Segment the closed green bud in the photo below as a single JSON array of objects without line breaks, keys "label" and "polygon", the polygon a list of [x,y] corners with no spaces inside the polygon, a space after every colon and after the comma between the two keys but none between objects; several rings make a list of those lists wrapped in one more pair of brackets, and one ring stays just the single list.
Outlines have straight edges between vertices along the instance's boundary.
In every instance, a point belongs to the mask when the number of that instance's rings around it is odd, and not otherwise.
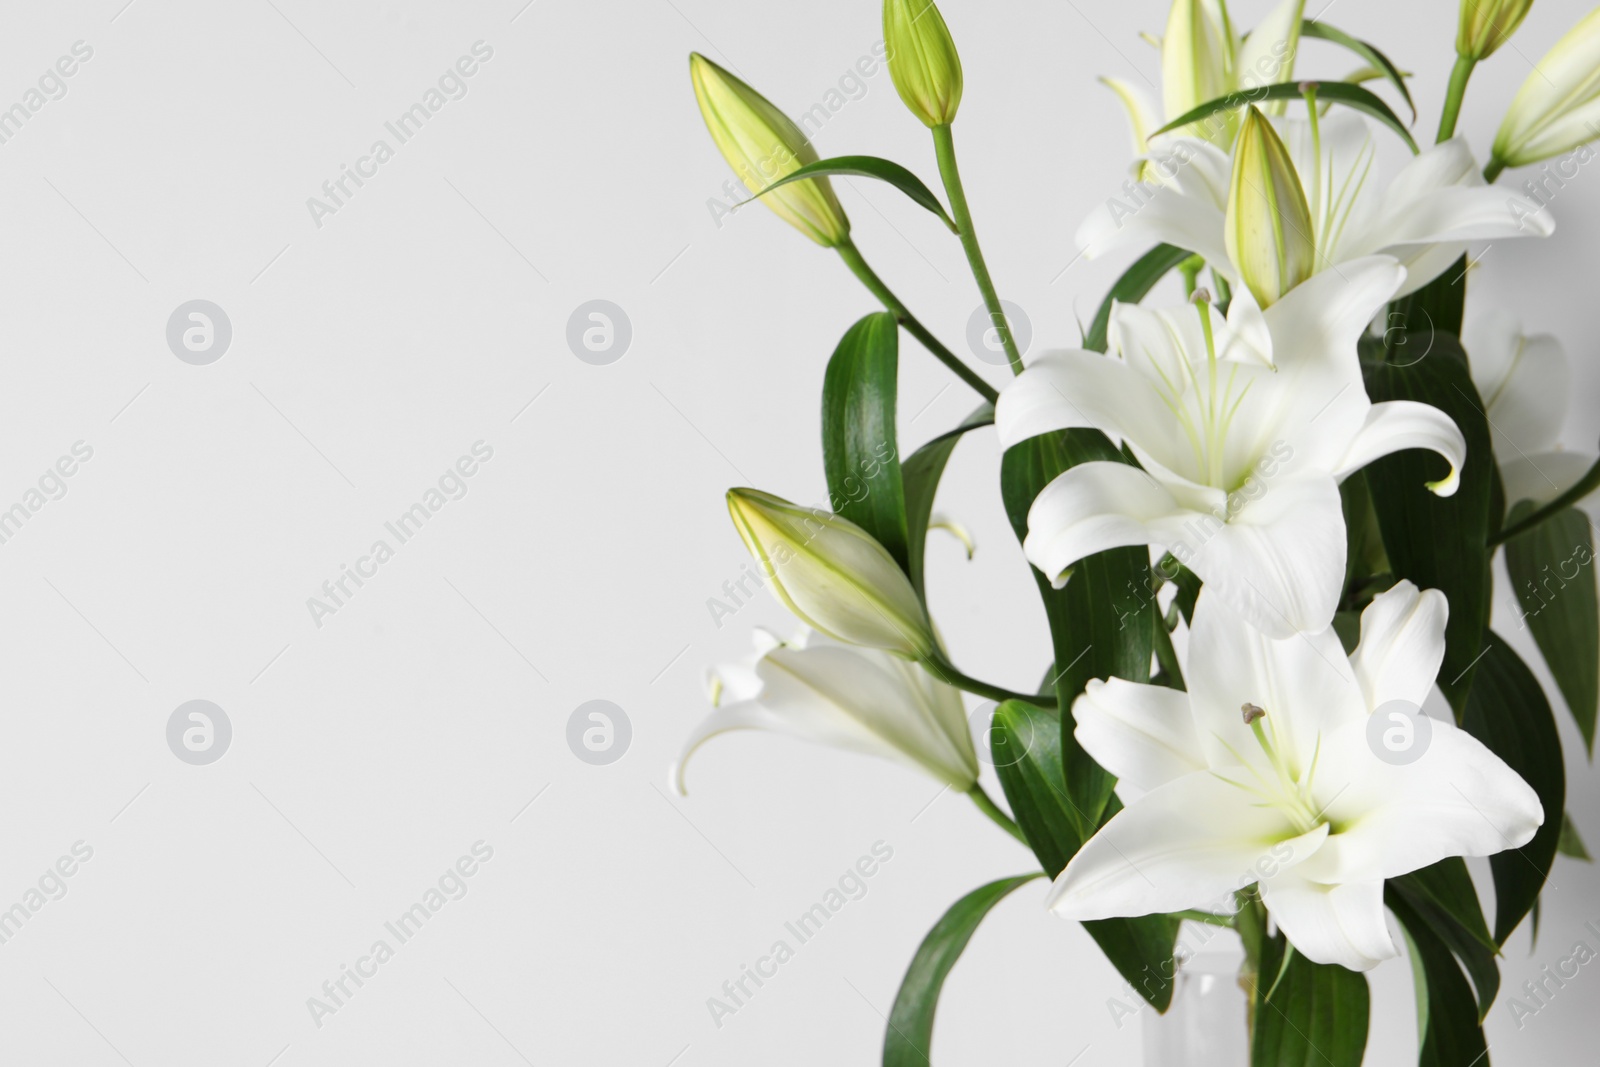
[{"label": "closed green bud", "polygon": [[1240,279],[1264,309],[1315,273],[1315,236],[1308,204],[1292,157],[1266,117],[1252,105],[1245,115],[1239,135],[1226,211],[1225,238],[1227,250]]},{"label": "closed green bud", "polygon": [[[1171,8],[1161,48],[1163,105],[1168,119],[1175,118],[1206,102],[1226,95],[1234,86],[1229,76],[1229,68],[1233,60],[1233,36],[1221,17],[1221,9],[1202,0],[1175,0]],[[1218,136],[1225,145],[1233,130],[1214,130],[1197,123],[1180,130],[1183,134],[1203,137]],[[1231,127],[1233,120],[1230,113],[1226,124]]]},{"label": "closed green bud", "polygon": [[1456,49],[1458,54],[1468,59],[1479,61],[1488,58],[1516,31],[1531,8],[1533,0],[1461,0],[1460,16]]},{"label": "closed green bud", "polygon": [[887,551],[861,527],[829,511],[803,508],[768,493],[743,488],[727,492],[729,512],[750,553],[761,563],[776,595],[797,617],[817,631],[847,643],[889,651],[913,659],[926,659],[937,647],[927,615],[908,578]]},{"label": "closed green bud", "polygon": [[[697,52],[690,57],[691,77],[702,116],[720,152],[753,195],[819,158],[802,132],[789,118],[747,84]],[[776,214],[824,247],[834,247],[846,239],[851,225],[825,176],[789,183],[761,198]]]},{"label": "closed green bud", "polygon": [[1547,159],[1582,146],[1600,135],[1600,8],[1596,8],[1565,34],[1535,67],[1517,93],[1499,129],[1492,150],[1493,166],[1521,166]]},{"label": "closed green bud", "polygon": [[932,0],[885,0],[883,11],[883,29],[891,78],[901,98],[914,115],[929,127],[950,124],[955,118],[963,92],[962,70],[958,54],[945,22]]}]

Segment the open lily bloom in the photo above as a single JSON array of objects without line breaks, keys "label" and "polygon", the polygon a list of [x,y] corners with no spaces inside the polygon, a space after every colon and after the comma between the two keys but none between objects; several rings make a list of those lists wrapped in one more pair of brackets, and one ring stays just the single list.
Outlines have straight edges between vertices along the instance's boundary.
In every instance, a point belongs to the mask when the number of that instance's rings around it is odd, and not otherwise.
[{"label": "open lily bloom", "polygon": [[968,791],[978,779],[978,763],[960,692],[930,675],[922,666],[890,652],[842,643],[808,630],[786,645],[763,631],[756,631],[756,653],[745,662],[713,670],[709,680],[715,710],[693,731],[671,773],[672,788],[685,794],[684,767],[702,743],[719,734],[738,729],[764,729],[891,760],[916,768],[959,791]]},{"label": "open lily bloom", "polygon": [[1297,950],[1312,960],[1364,971],[1397,953],[1383,917],[1383,882],[1448,857],[1488,855],[1527,844],[1545,816],[1534,790],[1496,755],[1450,721],[1432,721],[1420,757],[1402,765],[1379,755],[1384,746],[1369,742],[1372,713],[1397,700],[1419,708],[1432,686],[1443,656],[1447,605],[1444,595],[1402,582],[1375,599],[1362,615],[1360,645],[1348,659],[1332,630],[1275,640],[1260,634],[1206,590],[1196,606],[1188,656],[1188,693],[1124,680],[1092,681],[1074,706],[1076,735],[1089,753],[1120,779],[1116,790],[1126,806],[1086,843],[1057,878],[1048,901],[1055,913],[1077,921],[1193,909],[1231,911],[1233,892],[1255,882],[1270,913]]},{"label": "open lily bloom", "polygon": [[[1509,191],[1486,185],[1465,141],[1459,137],[1427,149],[1405,165],[1388,186],[1380,189],[1374,169],[1375,145],[1367,121],[1337,107],[1314,125],[1304,118],[1273,117],[1273,127],[1288,148],[1304,190],[1312,223],[1316,271],[1342,270],[1347,262],[1376,253],[1392,255],[1408,269],[1401,296],[1432,281],[1465,251],[1468,241],[1550,235],[1555,224],[1541,205]],[[1162,184],[1141,186],[1130,198],[1112,197],[1081,224],[1075,240],[1090,258],[1126,244],[1170,243],[1203,256],[1209,265],[1234,284],[1242,280],[1225,243],[1225,223],[1233,164],[1230,155],[1208,142],[1190,137],[1161,137],[1147,158]]]},{"label": "open lily bloom", "polygon": [[1548,503],[1576,484],[1595,462],[1595,456],[1561,450],[1559,441],[1568,406],[1570,374],[1567,359],[1559,342],[1552,335],[1524,335],[1516,316],[1499,310],[1468,320],[1462,338],[1470,359],[1472,377],[1484,403],[1508,504],[1530,499],[1536,506]]},{"label": "open lily bloom", "polygon": [[1355,351],[1360,334],[1401,283],[1404,271],[1388,257],[1373,257],[1315,276],[1263,312],[1239,289],[1226,319],[1206,304],[1156,312],[1132,305],[1116,305],[1111,320],[1112,355],[1070,350],[1041,355],[1002,393],[995,415],[1004,447],[1059,428],[1094,427],[1129,447],[1143,468],[1117,462],[1085,462],[1062,473],[1042,490],[1030,509],[1024,551],[1030,561],[1060,586],[1078,560],[1112,547],[1147,544],[1165,547],[1252,624],[1276,637],[1329,626],[1344,582],[1346,544],[1338,481],[1377,458],[1405,448],[1430,448],[1450,460],[1451,474],[1429,488],[1444,496],[1454,492],[1466,445],[1454,422],[1438,409],[1414,401],[1369,402]]}]

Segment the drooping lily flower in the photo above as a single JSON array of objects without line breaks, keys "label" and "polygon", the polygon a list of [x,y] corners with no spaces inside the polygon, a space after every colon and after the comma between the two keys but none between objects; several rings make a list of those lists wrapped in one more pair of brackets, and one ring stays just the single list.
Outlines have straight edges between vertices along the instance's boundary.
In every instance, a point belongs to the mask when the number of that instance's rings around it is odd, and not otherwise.
[{"label": "drooping lily flower", "polygon": [[1515,315],[1497,310],[1468,320],[1462,338],[1469,355],[1473,379],[1484,403],[1508,505],[1529,499],[1537,506],[1550,502],[1577,483],[1595,462],[1595,456],[1563,450],[1559,442],[1568,407],[1570,374],[1567,358],[1558,340],[1549,334],[1524,335]]},{"label": "drooping lily flower", "polygon": [[1003,392],[995,415],[1001,443],[1007,447],[1045,431],[1093,426],[1129,447],[1142,467],[1107,461],[1083,463],[1062,473],[1042,490],[1030,509],[1024,551],[1030,561],[1059,586],[1081,558],[1112,547],[1149,544],[1165,547],[1252,624],[1276,636],[1324,630],[1332,619],[1343,582],[1346,546],[1338,482],[1376,458],[1407,448],[1430,448],[1450,460],[1450,475],[1428,487],[1441,496],[1454,493],[1466,445],[1453,420],[1434,407],[1411,401],[1369,402],[1354,349],[1363,329],[1401,284],[1405,272],[1391,259],[1379,256],[1348,263],[1298,286],[1263,312],[1244,289],[1236,292],[1227,320],[1207,304],[1157,312],[1132,305],[1116,305],[1111,317],[1111,355],[1069,350],[1040,356]]},{"label": "drooping lily flower", "polygon": [[1433,684],[1444,653],[1446,597],[1404,581],[1376,598],[1362,615],[1360,645],[1348,659],[1332,629],[1273,641],[1232,613],[1207,589],[1195,609],[1186,670],[1189,692],[1121,680],[1093,681],[1074,705],[1077,737],[1092,756],[1120,779],[1116,790],[1127,806],[1088,841],[1056,879],[1048,904],[1058,914],[1077,921],[1193,909],[1231,911],[1232,892],[1256,882],[1265,906],[1296,949],[1313,961],[1365,970],[1398,953],[1384,922],[1383,882],[1448,857],[1488,855],[1527,844],[1546,816],[1534,791],[1494,753],[1451,721],[1429,721],[1428,732],[1411,734],[1421,754],[1406,764],[1379,756],[1385,745],[1371,743],[1372,713],[1397,700],[1419,708]]},{"label": "drooping lily flower", "polygon": [[979,767],[960,692],[933,677],[919,665],[891,653],[836,642],[823,635],[804,631],[795,641],[785,644],[758,630],[755,655],[745,662],[712,671],[709,679],[714,711],[694,730],[671,774],[672,788],[685,794],[684,768],[691,755],[710,737],[740,728],[769,730],[909,765],[962,792],[970,789],[978,779]]},{"label": "drooping lily flower", "polygon": [[[1168,122],[1204,103],[1243,90],[1292,80],[1305,0],[1284,0],[1247,36],[1242,38],[1231,20],[1224,0],[1174,0],[1161,44],[1162,78],[1162,109]],[[1128,111],[1137,155],[1149,151],[1149,133],[1163,124],[1145,91],[1123,79],[1104,77],[1100,80],[1115,92]],[[1221,113],[1214,122],[1192,124],[1181,131],[1187,135],[1202,138],[1225,149],[1231,143],[1240,125],[1238,113]]]},{"label": "drooping lily flower", "polygon": [[[1270,120],[1293,160],[1310,210],[1315,271],[1342,270],[1349,261],[1377,253],[1394,256],[1408,271],[1400,296],[1427,284],[1457,260],[1470,241],[1550,234],[1555,226],[1549,213],[1533,200],[1485,184],[1465,139],[1457,138],[1429,148],[1407,163],[1386,187],[1380,187],[1375,172],[1375,147],[1369,125],[1359,116],[1337,108],[1317,120],[1277,117]],[[1099,206],[1080,226],[1075,240],[1090,258],[1126,244],[1170,243],[1203,256],[1209,265],[1234,284],[1242,280],[1225,238],[1233,157],[1214,145],[1191,137],[1161,137],[1147,158],[1161,184],[1146,183]]]}]

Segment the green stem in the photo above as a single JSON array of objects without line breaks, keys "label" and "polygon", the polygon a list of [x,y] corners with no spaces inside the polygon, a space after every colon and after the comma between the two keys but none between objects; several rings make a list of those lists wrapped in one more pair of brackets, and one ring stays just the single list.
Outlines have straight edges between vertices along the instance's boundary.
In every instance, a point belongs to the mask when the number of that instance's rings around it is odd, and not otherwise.
[{"label": "green stem", "polygon": [[1491,156],[1490,161],[1486,165],[1483,172],[1484,181],[1488,184],[1493,184],[1506,167],[1505,162],[1496,156]]},{"label": "green stem", "polygon": [[1053,703],[1053,698],[1044,698],[1037,694],[1026,694],[1005,689],[963,674],[941,655],[936,654],[923,661],[925,667],[937,678],[952,686],[970,693],[1000,702],[1015,699],[1038,705],[1043,699]]},{"label": "green stem", "polygon": [[1202,911],[1189,909],[1170,913],[1175,918],[1189,920],[1211,925],[1230,928],[1234,928],[1234,921],[1232,917],[1225,915],[1218,915]]},{"label": "green stem", "polygon": [[1183,278],[1185,297],[1192,297],[1198,283],[1198,276],[1205,267],[1205,262],[1203,258],[1197,255],[1192,255],[1177,266]]},{"label": "green stem", "polygon": [[1451,74],[1436,141],[1441,144],[1454,136],[1466,87],[1477,61],[1465,56],[1458,55]]},{"label": "green stem", "polygon": [[1525,518],[1502,530],[1488,541],[1491,547],[1497,546],[1537,526],[1557,514],[1576,504],[1600,486],[1600,460],[1598,460],[1578,482],[1551,502],[1536,510]]},{"label": "green stem", "polygon": [[995,823],[1023,844],[1028,845],[1027,839],[1014,821],[998,807],[979,784],[975,783],[967,795],[971,798],[976,806]]},{"label": "green stem", "polygon": [[1151,611],[1155,614],[1155,654],[1161,669],[1175,684],[1170,687],[1180,690],[1186,690],[1186,683],[1167,627],[1159,611],[1153,604]]},{"label": "green stem", "polygon": [[849,268],[865,286],[903,326],[937,358],[992,405],[998,398],[998,392],[933,336],[909,311],[868,264],[854,244],[847,238],[836,245],[836,250]]},{"label": "green stem", "polygon": [[952,128],[948,123],[931,127],[940,172],[959,229],[961,242],[992,323],[1000,332],[1003,345],[1014,374],[1021,375],[1023,368],[1020,354],[982,254],[960,176],[955,153]]}]

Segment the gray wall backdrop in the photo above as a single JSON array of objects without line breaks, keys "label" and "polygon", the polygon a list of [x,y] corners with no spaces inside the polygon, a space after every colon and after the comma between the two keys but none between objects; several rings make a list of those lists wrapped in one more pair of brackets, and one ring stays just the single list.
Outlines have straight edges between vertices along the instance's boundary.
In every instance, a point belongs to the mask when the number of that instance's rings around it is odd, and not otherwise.
[{"label": "gray wall backdrop", "polygon": [[[0,949],[0,1061],[34,1065],[630,1064],[642,1067],[873,1062],[901,973],[927,927],[964,891],[1033,862],[967,805],[907,771],[771,737],[725,738],[702,753],[687,801],[668,795],[665,770],[703,709],[703,666],[745,654],[751,625],[791,625],[768,597],[715,626],[705,604],[746,562],[720,498],[733,483],[823,501],[816,401],[826,354],[870,300],[838,263],[759,208],[716,218],[728,172],[700,126],[685,61],[697,49],[741,72],[792,114],[823,104],[822,153],[881,153],[934,178],[927,135],[903,109],[885,72],[849,80],[881,36],[875,0],[576,2],[4,0],[0,105],[29,111],[0,144],[6,231],[0,265],[0,508],[22,503],[28,517],[0,543],[4,746],[0,746],[0,907],[23,906]],[[1154,83],[1158,60],[1136,31],[1162,29],[1165,3],[946,2],[968,75],[958,132],[973,206],[1003,295],[1025,309],[1036,345],[1068,345],[1126,259],[1075,262],[1074,227],[1123,181],[1129,137],[1098,72]],[[1139,1054],[1138,1021],[1113,1019],[1117,977],[1079,928],[1043,913],[1037,884],[996,910],[949,981],[934,1048],[938,1062],[1128,1064]],[[958,449],[939,503],[977,536],[973,563],[947,538],[931,545],[931,597],[958,663],[1005,684],[1029,685],[1049,657],[1041,610],[999,505],[993,435],[976,435]],[[1554,239],[1493,247],[1475,284],[1565,341],[1576,368],[1568,443],[1589,449],[1597,437],[1599,178],[1585,168],[1558,196]],[[958,343],[978,300],[954,239],[883,186],[840,184],[861,247],[937,332]],[[1452,57],[1454,3],[1335,0],[1327,20],[1389,48],[1432,124]],[[1600,973],[1588,968],[1519,1029],[1502,998],[1488,1021],[1497,1063],[1573,1063],[1600,1007]],[[1506,992],[1598,936],[1600,874],[1563,858],[1554,872],[1537,949],[1520,933],[1504,959]],[[715,1026],[705,1004],[880,841],[893,858],[734,1015]],[[1515,87],[1585,4],[1541,0],[1514,42],[1474,78],[1462,130],[1482,151]],[[906,449],[962,417],[970,398],[908,340],[901,377]],[[1374,973],[1373,1063],[1404,1063],[1415,1029],[1408,967],[1398,960]],[[612,701],[632,726],[622,758],[592,766],[568,748],[568,718],[588,700]],[[578,359],[567,340],[573,313],[593,299],[622,308],[631,334],[606,366]],[[217,732],[203,766],[175,756],[168,724],[192,700],[211,701]],[[1600,841],[1600,788],[1565,717],[1574,815]],[[358,964],[370,977],[318,1018],[307,1001]],[[443,905],[403,942],[386,928],[433,889]],[[403,141],[386,129],[433,88],[442,106]],[[402,541],[386,528],[433,491],[438,508]],[[369,575],[315,613],[307,602],[358,565]],[[1301,69],[1339,77],[1351,62],[1317,44]],[[348,167],[368,174],[334,205],[322,191]],[[197,299],[215,331],[182,342]],[[1269,5],[1240,0],[1246,26]],[[362,964],[381,939],[393,957]]]}]

